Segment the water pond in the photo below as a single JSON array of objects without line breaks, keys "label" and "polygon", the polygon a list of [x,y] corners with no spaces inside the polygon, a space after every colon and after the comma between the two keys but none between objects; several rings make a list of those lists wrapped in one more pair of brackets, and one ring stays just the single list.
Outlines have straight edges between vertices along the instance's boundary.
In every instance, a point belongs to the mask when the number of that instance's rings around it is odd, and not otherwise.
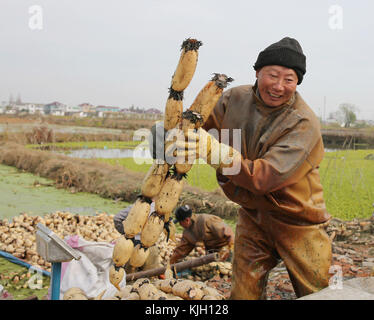
[{"label": "water pond", "polygon": [[81,192],[76,193],[72,193],[68,190],[62,189],[56,189],[54,186],[54,181],[47,179],[28,173],[21,172],[15,168],[4,165],[0,165],[0,219],[10,218],[21,213],[25,212],[31,215],[42,215],[57,211],[68,211],[76,214],[87,215],[94,215],[99,212],[106,212],[109,214],[115,214],[128,205],[128,203],[102,198],[98,195]]},{"label": "water pond", "polygon": [[72,150],[64,154],[70,157],[81,158],[103,158],[108,159],[108,158],[112,159],[117,158],[133,158],[150,159],[152,158],[149,149],[134,148],[136,149],[111,149],[84,149]]}]

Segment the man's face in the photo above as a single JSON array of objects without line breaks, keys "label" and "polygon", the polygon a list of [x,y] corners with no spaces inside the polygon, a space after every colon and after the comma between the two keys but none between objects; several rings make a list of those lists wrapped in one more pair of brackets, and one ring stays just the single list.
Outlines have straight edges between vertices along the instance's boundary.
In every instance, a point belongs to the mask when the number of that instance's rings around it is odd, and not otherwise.
[{"label": "man's face", "polygon": [[292,96],[296,90],[298,79],[296,72],[292,69],[281,66],[275,65],[265,66],[256,72],[256,76],[258,83],[258,89],[261,97],[267,106],[273,107],[277,107],[287,102]]},{"label": "man's face", "polygon": [[184,228],[186,229],[190,227],[191,223],[191,218],[189,217],[185,219],[181,221],[180,220],[180,225]]}]

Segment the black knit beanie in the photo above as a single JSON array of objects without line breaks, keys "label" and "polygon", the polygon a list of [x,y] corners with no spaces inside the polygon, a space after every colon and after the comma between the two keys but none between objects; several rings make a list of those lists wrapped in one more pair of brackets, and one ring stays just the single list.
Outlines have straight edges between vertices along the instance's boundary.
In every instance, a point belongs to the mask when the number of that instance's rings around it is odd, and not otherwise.
[{"label": "black knit beanie", "polygon": [[265,50],[261,51],[254,66],[253,66],[256,71],[267,65],[278,65],[293,69],[296,73],[298,77],[298,85],[302,82],[304,74],[306,73],[306,58],[298,41],[295,39],[289,37],[285,37],[279,41],[267,47]]},{"label": "black knit beanie", "polygon": [[187,205],[183,205],[176,209],[175,214],[176,220],[175,218],[174,223],[176,223],[184,220],[189,217],[191,217],[192,213],[192,212],[191,208]]}]

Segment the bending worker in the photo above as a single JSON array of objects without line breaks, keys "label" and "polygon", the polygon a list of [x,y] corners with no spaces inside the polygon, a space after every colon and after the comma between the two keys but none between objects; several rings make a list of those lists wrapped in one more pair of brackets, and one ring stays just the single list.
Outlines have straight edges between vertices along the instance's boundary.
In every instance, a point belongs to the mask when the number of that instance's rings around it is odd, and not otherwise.
[{"label": "bending worker", "polygon": [[222,260],[229,259],[231,248],[234,242],[234,234],[232,230],[220,217],[209,214],[194,214],[187,204],[176,209],[174,223],[179,222],[184,229],[181,239],[170,258],[170,264],[176,263],[181,259],[187,256],[195,247],[198,242],[203,242],[207,251],[209,252],[215,251],[219,252],[220,258]]},{"label": "bending worker", "polygon": [[[331,256],[331,242],[326,232],[325,228],[331,218],[326,209],[318,168],[324,154],[324,148],[320,130],[319,120],[297,90],[297,85],[301,84],[306,71],[306,58],[298,41],[287,36],[260,52],[254,65],[256,80],[255,85],[242,85],[225,91],[204,126],[196,132],[190,130],[186,135],[186,142],[181,140],[171,145],[171,150],[177,150],[177,157],[182,160],[188,157],[200,157],[216,169],[217,180],[227,197],[240,205],[235,237],[231,299],[258,299],[265,298],[265,290],[269,272],[282,258],[288,271],[295,292],[298,297],[313,293],[320,290],[328,285]],[[220,143],[225,128],[230,134],[229,144]],[[235,128],[240,130],[240,142],[238,146],[234,146]],[[214,129],[219,134],[218,139],[206,131]],[[201,147],[205,147],[207,152],[201,152]],[[239,170],[227,170],[235,167]]]}]

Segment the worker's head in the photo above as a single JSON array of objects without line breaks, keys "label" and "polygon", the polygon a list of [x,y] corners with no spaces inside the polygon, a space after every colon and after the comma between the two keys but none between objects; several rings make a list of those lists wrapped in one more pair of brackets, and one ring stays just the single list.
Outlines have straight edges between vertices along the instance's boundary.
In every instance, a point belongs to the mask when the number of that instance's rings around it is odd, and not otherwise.
[{"label": "worker's head", "polygon": [[183,228],[188,228],[190,227],[192,222],[191,217],[192,215],[192,211],[188,205],[184,205],[179,207],[178,207],[175,212],[175,216],[176,218],[174,221],[176,224],[178,221]]},{"label": "worker's head", "polygon": [[269,46],[265,50],[261,51],[254,66],[256,73],[257,82],[259,93],[265,104],[271,107],[276,107],[281,105],[288,101],[292,96],[295,93],[297,85],[301,83],[306,70],[306,58],[298,41],[291,38],[287,37]]}]

